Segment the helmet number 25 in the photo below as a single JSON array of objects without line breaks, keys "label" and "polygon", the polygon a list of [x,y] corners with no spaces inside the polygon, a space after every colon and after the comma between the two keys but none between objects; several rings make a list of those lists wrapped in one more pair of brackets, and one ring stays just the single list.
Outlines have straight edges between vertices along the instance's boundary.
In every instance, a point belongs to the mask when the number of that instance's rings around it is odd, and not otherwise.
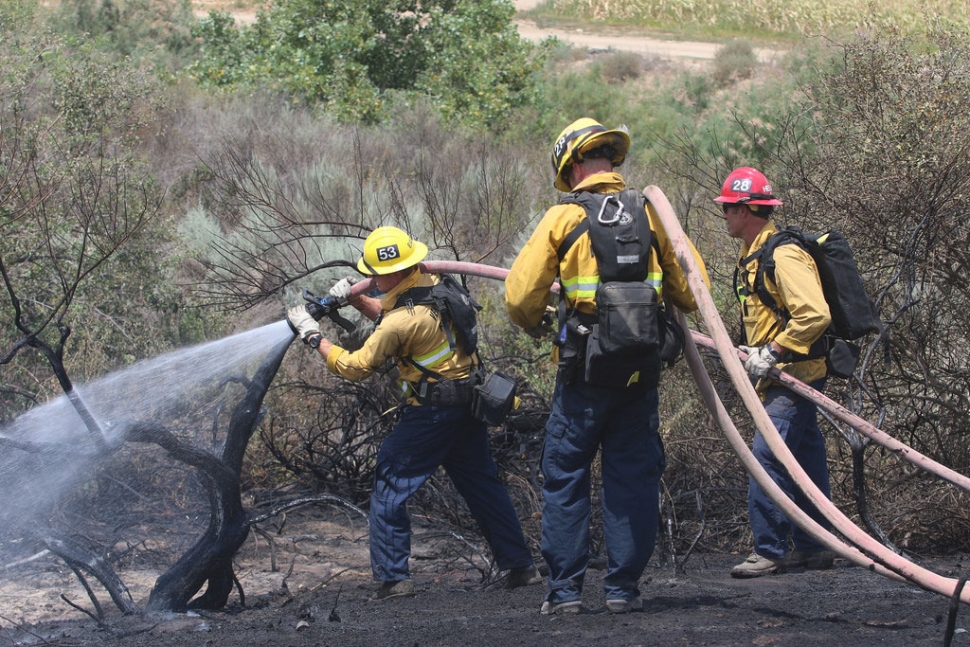
[{"label": "helmet number 25", "polygon": [[379,247],[376,251],[378,261],[387,261],[399,258],[400,257],[400,253],[398,245],[394,244],[389,246]]}]

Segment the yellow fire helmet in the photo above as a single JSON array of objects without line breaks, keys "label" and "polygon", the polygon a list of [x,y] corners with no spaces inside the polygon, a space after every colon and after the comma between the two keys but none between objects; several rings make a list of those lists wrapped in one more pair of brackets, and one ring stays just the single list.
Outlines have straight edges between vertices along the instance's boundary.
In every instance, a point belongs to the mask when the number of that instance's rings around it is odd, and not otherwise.
[{"label": "yellow fire helmet", "polygon": [[615,167],[621,165],[626,157],[630,144],[630,138],[624,128],[609,130],[598,122],[590,118],[582,118],[575,121],[561,132],[554,145],[552,155],[552,165],[556,174],[554,186],[561,191],[568,192],[572,189],[567,182],[568,168],[573,162],[583,162],[583,153],[603,145],[611,145],[615,152],[612,162]]},{"label": "yellow fire helmet", "polygon": [[424,259],[428,252],[427,246],[421,242],[413,240],[405,231],[393,226],[384,226],[376,229],[366,238],[362,257],[357,264],[357,269],[364,275],[387,275],[414,266]]}]

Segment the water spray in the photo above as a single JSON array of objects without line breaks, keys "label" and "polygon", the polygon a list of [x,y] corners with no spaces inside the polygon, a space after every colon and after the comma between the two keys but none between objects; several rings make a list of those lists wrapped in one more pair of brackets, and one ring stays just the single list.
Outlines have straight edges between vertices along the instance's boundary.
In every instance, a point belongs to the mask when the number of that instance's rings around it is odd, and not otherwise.
[{"label": "water spray", "polygon": [[105,451],[109,448],[105,429],[98,422],[85,403],[77,390],[72,387],[66,394],[67,397],[83,422],[90,436],[100,451]]},{"label": "water spray", "polygon": [[0,544],[11,549],[10,538],[43,525],[42,521],[62,495],[93,475],[95,468],[113,460],[114,451],[125,442],[125,432],[134,424],[172,420],[181,440],[207,451],[216,451],[212,420],[224,409],[228,383],[249,384],[251,371],[276,345],[289,340],[290,328],[279,320],[255,329],[210,342],[183,348],[152,358],[148,358],[76,387],[60,396],[27,411],[0,428],[0,497],[5,502],[0,512]]}]

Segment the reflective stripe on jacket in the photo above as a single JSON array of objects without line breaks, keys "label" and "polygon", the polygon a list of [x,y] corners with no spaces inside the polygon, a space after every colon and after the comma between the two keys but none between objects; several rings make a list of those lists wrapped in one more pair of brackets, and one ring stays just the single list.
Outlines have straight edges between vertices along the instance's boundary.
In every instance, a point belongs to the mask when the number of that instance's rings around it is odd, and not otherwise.
[{"label": "reflective stripe on jacket", "polygon": [[[831,320],[829,309],[825,300],[815,263],[807,251],[795,244],[777,246],[774,252],[775,280],[765,275],[765,287],[780,308],[788,312],[790,317],[787,323],[761,301],[752,288],[742,301],[742,314],[748,346],[762,346],[772,340],[796,353],[808,353],[809,348],[826,330]],[[777,230],[773,222],[768,220],[751,245],[742,245],[738,263],[741,272],[740,277],[746,286],[753,288],[755,276],[759,264],[758,260],[751,261],[747,267],[740,267],[740,261],[756,252]],[[778,368],[807,383],[826,376],[826,370],[824,357],[787,364],[779,364]],[[758,388],[762,391],[768,386],[767,381]]]},{"label": "reflective stripe on jacket", "polygon": [[[595,313],[595,292],[599,282],[599,271],[588,233],[580,236],[568,251],[560,264],[557,252],[564,239],[586,216],[584,208],[576,204],[561,204],[549,208],[518,255],[505,281],[505,304],[512,321],[525,329],[538,324],[550,299],[550,289],[558,275],[569,306],[586,313]],[[659,297],[669,296],[676,306],[687,313],[697,308],[668,236],[651,204],[647,202],[647,213],[650,226],[659,246],[661,259],[651,247],[647,278],[658,287]],[[575,187],[575,191],[588,191],[596,193],[617,193],[626,187],[622,176],[615,172],[594,174]],[[691,250],[709,286],[709,281],[703,261],[691,243]],[[663,280],[659,285],[657,280],[661,275]]]},{"label": "reflective stripe on jacket", "polygon": [[446,336],[440,325],[440,319],[431,306],[425,305],[394,307],[399,296],[409,288],[435,285],[439,281],[437,274],[425,274],[415,271],[381,299],[383,314],[379,324],[360,349],[352,353],[335,345],[328,356],[327,364],[331,372],[353,381],[360,381],[384,365],[390,357],[396,360],[402,382],[417,383],[423,376],[422,372],[404,358],[409,357],[422,366],[449,379],[461,379],[469,376],[472,364],[471,359],[458,348],[450,349]]}]

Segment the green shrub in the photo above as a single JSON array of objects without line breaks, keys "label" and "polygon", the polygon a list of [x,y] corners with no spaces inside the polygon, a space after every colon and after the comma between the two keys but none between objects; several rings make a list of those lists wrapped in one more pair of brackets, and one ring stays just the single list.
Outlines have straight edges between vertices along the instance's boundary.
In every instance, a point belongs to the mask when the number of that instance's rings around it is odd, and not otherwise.
[{"label": "green shrub", "polygon": [[716,84],[721,87],[730,83],[751,78],[754,71],[758,64],[757,56],[750,42],[741,40],[736,40],[717,49],[715,57],[712,75]]},{"label": "green shrub", "polygon": [[642,74],[643,64],[642,59],[639,55],[628,52],[616,52],[605,55],[599,63],[600,73],[604,80],[611,83],[622,82],[639,78]]},{"label": "green shrub", "polygon": [[68,0],[60,4],[53,20],[56,29],[62,34],[93,41],[103,51],[121,57],[131,58],[137,63],[152,67],[161,74],[168,75],[178,70],[197,55],[191,33],[195,21],[190,0],[167,1],[163,0]]},{"label": "green shrub", "polygon": [[448,120],[475,126],[500,129],[511,110],[532,100],[533,75],[540,68],[531,45],[520,38],[511,23],[514,8],[511,2],[460,3],[438,0],[421,3],[418,10],[408,1],[356,0],[320,3],[313,0],[281,0],[260,13],[256,23],[235,33],[223,15],[213,14],[194,31],[201,41],[202,54],[191,67],[192,76],[204,84],[225,88],[270,87],[320,106],[347,122],[377,123],[388,116],[385,94],[405,92],[432,98],[436,107]]}]

